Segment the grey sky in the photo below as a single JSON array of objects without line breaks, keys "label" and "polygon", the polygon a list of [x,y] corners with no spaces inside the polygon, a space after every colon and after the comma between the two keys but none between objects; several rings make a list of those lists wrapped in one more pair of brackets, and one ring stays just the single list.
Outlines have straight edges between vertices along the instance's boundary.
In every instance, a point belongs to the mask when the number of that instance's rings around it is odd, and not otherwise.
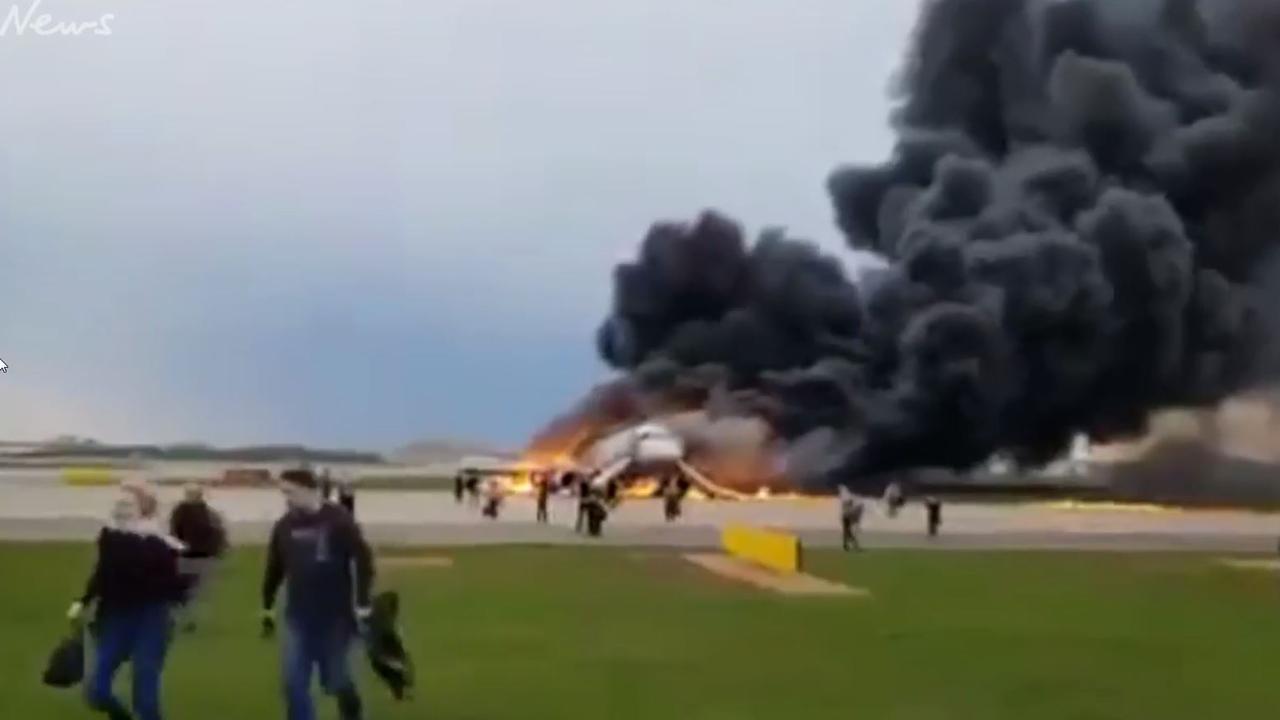
[{"label": "grey sky", "polygon": [[885,89],[915,15],[915,3],[898,0],[705,1],[431,0],[412,2],[44,0],[39,11],[72,22],[114,13],[110,37],[0,36],[0,356],[13,368],[0,378],[0,437],[38,438],[68,431],[113,440],[293,441],[383,447],[426,435],[464,436],[514,444],[603,375],[590,338],[607,305],[611,266],[631,253],[650,222],[717,206],[755,228],[778,223],[834,249],[839,245],[821,182],[838,161],[878,159],[888,150]]}]

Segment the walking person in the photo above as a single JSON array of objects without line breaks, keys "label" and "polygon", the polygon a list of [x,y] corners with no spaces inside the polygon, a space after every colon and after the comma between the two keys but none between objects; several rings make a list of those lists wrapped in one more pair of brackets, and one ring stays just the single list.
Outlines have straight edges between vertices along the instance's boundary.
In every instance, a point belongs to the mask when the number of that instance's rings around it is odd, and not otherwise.
[{"label": "walking person", "polygon": [[356,507],[356,493],[352,481],[347,478],[342,478],[336,482],[338,497],[338,504],[343,508],[354,518]]},{"label": "walking person", "polygon": [[222,518],[206,501],[203,490],[198,484],[192,483],[185,488],[183,501],[176,505],[170,516],[169,529],[171,535],[186,546],[179,560],[179,571],[184,587],[184,598],[180,610],[182,629],[187,632],[194,631],[197,621],[197,611],[209,591],[219,561],[225,553],[227,546],[227,536]]},{"label": "walking person", "polygon": [[497,520],[504,497],[504,489],[502,483],[499,479],[490,477],[485,483],[485,503],[482,511],[482,515],[492,520]]},{"label": "walking person", "polygon": [[465,475],[461,470],[454,475],[454,495],[456,504],[461,504],[463,500],[465,488]]},{"label": "walking person", "polygon": [[674,475],[668,477],[664,483],[662,490],[664,511],[664,519],[669,523],[678,519],[682,513],[681,504],[686,489],[683,483],[683,478]]},{"label": "walking person", "polygon": [[[111,523],[97,537],[97,559],[83,595],[69,609],[68,618],[79,625],[88,607],[96,603],[94,627],[96,648],[85,686],[89,707],[113,720],[153,720],[162,720],[160,697],[161,678],[171,636],[172,608],[182,594],[177,563],[182,544],[163,534],[154,519],[158,501],[146,486],[128,486],[113,506]],[[125,661],[131,664],[133,715],[114,695],[113,686],[116,675]]]},{"label": "walking person", "polygon": [[479,504],[480,494],[480,477],[478,472],[473,471],[469,471],[466,478],[465,487],[470,505],[474,507]]},{"label": "walking person", "polygon": [[547,473],[535,474],[536,508],[536,521],[541,524],[545,524],[549,522],[549,516],[548,507],[551,488],[551,476]]},{"label": "walking person", "polygon": [[884,503],[886,507],[886,514],[891,518],[896,517],[905,502],[905,497],[901,483],[895,480],[889,483],[885,490],[884,499]]},{"label": "walking person", "polygon": [[585,473],[574,474],[576,492],[578,499],[575,523],[575,532],[582,533],[586,527],[591,503],[591,490],[589,477]]},{"label": "walking person", "polygon": [[608,515],[608,510],[604,493],[588,486],[585,513],[586,527],[589,537],[600,537],[603,531],[603,527]]},{"label": "walking person", "polygon": [[621,501],[620,484],[616,478],[607,482],[599,494],[600,501],[608,509],[616,509]]},{"label": "walking person", "polygon": [[322,496],[324,502],[329,502],[333,499],[334,493],[336,489],[335,484],[328,468],[323,468],[318,477],[318,481],[320,485]]},{"label": "walking person", "polygon": [[932,538],[937,536],[942,522],[942,506],[940,500],[935,496],[928,496],[925,502],[927,514],[927,528],[928,536]]},{"label": "walking person", "polygon": [[362,702],[352,675],[349,657],[360,630],[370,614],[370,595],[374,574],[372,553],[354,517],[339,507],[322,501],[316,477],[306,469],[282,472],[281,483],[288,509],[272,529],[262,591],[262,620],[264,636],[273,636],[276,626],[273,608],[280,585],[285,584],[287,598],[283,624],[282,663],[287,720],[314,720],[315,712],[311,696],[312,675],[318,668],[321,686],[328,695],[336,697],[341,720],[362,720]]},{"label": "walking person", "polygon": [[841,485],[838,490],[842,531],[842,544],[844,551],[854,550],[861,551],[859,539],[860,528],[864,512],[864,506],[861,500],[845,486]]}]

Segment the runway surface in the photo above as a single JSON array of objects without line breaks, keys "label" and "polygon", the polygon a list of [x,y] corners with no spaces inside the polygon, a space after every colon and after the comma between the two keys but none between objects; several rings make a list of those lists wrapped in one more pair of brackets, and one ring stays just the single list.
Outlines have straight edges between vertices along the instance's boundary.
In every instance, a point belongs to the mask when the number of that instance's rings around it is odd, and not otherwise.
[{"label": "runway surface", "polygon": [[[455,545],[522,543],[549,544],[587,543],[695,548],[716,546],[720,527],[732,522],[787,529],[798,533],[808,546],[834,546],[839,542],[837,505],[830,499],[783,499],[737,502],[687,501],[680,521],[664,523],[659,500],[628,500],[610,516],[603,539],[587,539],[571,531],[577,504],[572,498],[554,498],[548,526],[534,523],[534,505],[530,498],[509,498],[496,522],[482,518],[477,507],[438,492],[368,490],[358,495],[357,514],[371,539],[383,544]],[[864,544],[870,547],[934,547],[942,549],[1071,549],[1151,551],[1275,552],[1280,528],[1280,515],[1248,512],[1029,503],[1023,504],[952,504],[945,506],[941,537],[926,538],[923,507],[910,505],[894,518],[887,517],[878,503],[870,506],[864,522]],[[0,480],[0,540],[83,540],[93,536],[106,516],[115,488],[73,488],[49,482]],[[210,492],[210,502],[227,517],[236,544],[261,543],[284,504],[278,492],[268,489],[224,489]],[[177,501],[181,491],[174,487],[160,490],[166,505]]]}]

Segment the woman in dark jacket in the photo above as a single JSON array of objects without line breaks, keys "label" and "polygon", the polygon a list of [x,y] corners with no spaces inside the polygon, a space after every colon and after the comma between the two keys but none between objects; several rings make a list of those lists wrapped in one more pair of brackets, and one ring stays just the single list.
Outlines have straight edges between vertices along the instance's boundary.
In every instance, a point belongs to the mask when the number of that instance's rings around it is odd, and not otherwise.
[{"label": "woman in dark jacket", "polygon": [[138,507],[154,507],[154,495],[143,505],[135,491],[134,496],[120,499],[113,510],[113,525],[102,530],[97,541],[97,560],[82,597],[72,605],[68,616],[77,623],[86,607],[96,601],[96,652],[86,684],[86,694],[89,705],[112,720],[130,720],[131,714],[114,696],[112,686],[116,673],[127,660],[132,666],[133,709],[139,720],[161,720],[160,699],[160,679],[171,634],[171,609],[181,596],[181,584],[178,572],[179,543],[164,535],[154,525],[154,518],[145,517]]}]

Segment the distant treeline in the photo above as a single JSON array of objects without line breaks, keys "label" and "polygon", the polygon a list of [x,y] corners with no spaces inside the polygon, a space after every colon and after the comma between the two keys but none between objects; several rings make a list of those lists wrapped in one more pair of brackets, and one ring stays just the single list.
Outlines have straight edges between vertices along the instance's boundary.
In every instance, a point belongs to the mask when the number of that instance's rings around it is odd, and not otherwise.
[{"label": "distant treeline", "polygon": [[385,462],[379,453],[343,450],[316,449],[293,445],[271,445],[221,448],[199,445],[158,446],[154,445],[110,445],[79,443],[63,445],[50,445],[8,455],[13,459],[89,458],[133,460],[201,461],[259,463],[286,463],[290,462],[379,464]]}]

